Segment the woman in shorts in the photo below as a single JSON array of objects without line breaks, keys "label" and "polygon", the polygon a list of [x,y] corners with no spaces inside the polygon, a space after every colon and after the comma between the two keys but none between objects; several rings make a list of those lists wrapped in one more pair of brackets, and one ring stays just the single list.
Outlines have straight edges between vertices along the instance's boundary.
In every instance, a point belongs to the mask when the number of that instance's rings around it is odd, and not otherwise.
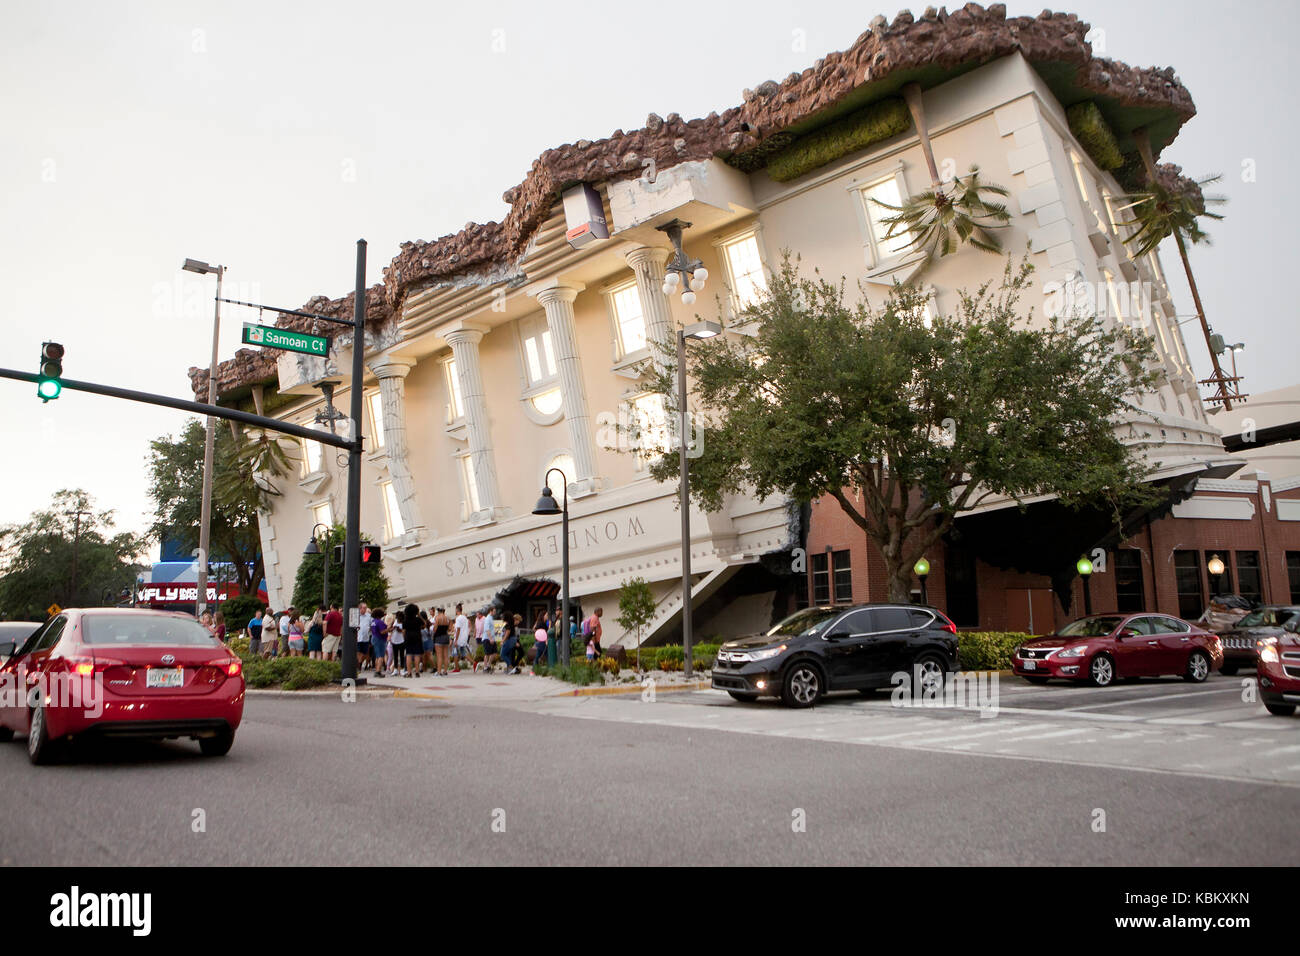
[{"label": "woman in shorts", "polygon": [[387,643],[388,629],[385,619],[385,608],[378,608],[373,611],[371,630],[372,649],[375,661],[376,677],[381,678],[386,676]]},{"label": "woman in shorts", "polygon": [[304,655],[306,644],[304,636],[304,626],[301,616],[295,615],[290,621],[288,631],[288,645],[290,657],[300,657]]},{"label": "woman in shorts", "polygon": [[433,639],[436,658],[436,668],[439,676],[447,676],[448,672],[450,639],[450,621],[442,607],[435,608],[435,615],[433,619]]},{"label": "woman in shorts", "polygon": [[308,656],[313,659],[323,659],[324,619],[324,608],[318,608],[314,613],[309,624],[307,642]]}]

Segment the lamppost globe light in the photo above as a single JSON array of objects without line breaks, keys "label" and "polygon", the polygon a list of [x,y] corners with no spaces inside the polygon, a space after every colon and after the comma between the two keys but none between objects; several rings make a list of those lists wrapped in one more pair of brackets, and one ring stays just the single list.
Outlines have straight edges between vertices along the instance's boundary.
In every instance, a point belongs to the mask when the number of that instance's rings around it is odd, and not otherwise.
[{"label": "lamppost globe light", "polygon": [[662,293],[666,296],[671,295],[675,287],[665,281],[661,288]]},{"label": "lamppost globe light", "polygon": [[919,577],[924,577],[928,575],[930,571],[930,564],[923,556],[916,561],[913,571]]},{"label": "lamppost globe light", "polygon": [[696,296],[694,292],[688,290],[682,294],[682,302],[686,305],[693,305],[696,301]]},{"label": "lamppost globe light", "polygon": [[665,276],[665,284],[673,288],[674,288],[681,282],[681,277],[679,273],[675,271],[668,271]]},{"label": "lamppost globe light", "polygon": [[1218,576],[1223,574],[1225,570],[1225,564],[1217,554],[1214,554],[1207,564],[1207,570],[1211,575]]},{"label": "lamppost globe light", "polygon": [[701,266],[694,270],[693,275],[694,279],[698,280],[702,283],[706,281],[709,277],[708,271],[705,267]]},{"label": "lamppost globe light", "polygon": [[1079,574],[1086,577],[1090,575],[1093,571],[1093,567],[1092,563],[1087,556],[1081,556],[1076,563],[1076,569]]},{"label": "lamppost globe light", "polygon": [[695,292],[700,292],[705,288],[706,282],[702,279],[698,278],[698,273],[695,278],[693,278],[690,284],[690,288]]}]

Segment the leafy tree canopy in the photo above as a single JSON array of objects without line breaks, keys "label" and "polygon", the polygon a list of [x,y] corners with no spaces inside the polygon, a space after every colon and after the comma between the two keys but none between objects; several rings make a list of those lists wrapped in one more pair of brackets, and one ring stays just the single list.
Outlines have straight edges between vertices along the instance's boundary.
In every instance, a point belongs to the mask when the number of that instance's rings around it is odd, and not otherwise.
[{"label": "leafy tree canopy", "polygon": [[96,511],[93,498],[83,490],[62,490],[54,493],[49,509],[34,512],[26,523],[0,527],[0,619],[44,621],[51,603],[64,607],[90,607],[115,604],[124,589],[133,589],[148,539],[127,533],[112,533],[115,518],[112,511]]},{"label": "leafy tree canopy", "polygon": [[[804,502],[830,494],[884,555],[891,600],[908,600],[912,563],[952,526],[953,518],[997,495],[1017,499],[1053,494],[1069,505],[1109,503],[1115,512],[1153,498],[1143,481],[1149,469],[1116,435],[1114,422],[1133,393],[1154,387],[1158,377],[1150,338],[1123,327],[1109,328],[1092,316],[1073,315],[1035,320],[1020,313],[1019,298],[1031,279],[1032,265],[1008,263],[1001,280],[959,293],[955,315],[926,316],[926,293],[897,285],[882,307],[846,302],[844,283],[803,277],[787,252],[763,299],[740,316],[746,323],[758,320],[756,336],[721,336],[688,350],[698,404],[696,435],[702,435],[702,455],[689,460],[692,494],[706,510],[720,510],[727,495],[752,489],[761,499],[778,492]],[[675,406],[675,360],[668,355],[653,387]],[[674,480],[679,465],[675,453],[655,460],[651,472],[660,481]]]},{"label": "leafy tree canopy", "polygon": [[[323,596],[325,554],[303,555],[295,579],[292,602],[299,611],[308,614],[320,604]],[[359,582],[359,599],[371,608],[386,607],[389,599],[388,583],[380,565],[361,565]],[[332,551],[335,545],[343,545],[346,538],[346,526],[338,523],[330,529],[326,546],[330,553],[329,580],[329,601],[343,606],[344,566],[334,562]]]}]

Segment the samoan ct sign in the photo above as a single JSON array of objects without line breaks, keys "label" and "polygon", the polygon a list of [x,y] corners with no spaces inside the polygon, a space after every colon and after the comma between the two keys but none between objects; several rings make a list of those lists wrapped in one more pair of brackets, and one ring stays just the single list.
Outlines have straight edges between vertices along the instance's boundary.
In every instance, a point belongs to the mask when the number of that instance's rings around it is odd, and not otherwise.
[{"label": "samoan ct sign", "polygon": [[329,337],[312,335],[292,330],[245,323],[243,327],[242,343],[274,348],[321,357],[327,356],[329,351]]}]

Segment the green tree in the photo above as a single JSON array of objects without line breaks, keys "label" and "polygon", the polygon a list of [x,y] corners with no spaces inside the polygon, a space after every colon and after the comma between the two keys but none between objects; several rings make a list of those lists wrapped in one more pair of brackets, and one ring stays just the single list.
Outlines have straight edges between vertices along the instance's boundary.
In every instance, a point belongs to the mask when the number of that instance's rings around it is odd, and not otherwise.
[{"label": "green tree", "polygon": [[[210,524],[210,553],[227,557],[233,563],[240,593],[252,593],[264,576],[257,509],[264,504],[265,496],[276,492],[254,479],[250,463],[257,460],[224,426],[215,431],[213,479],[213,497]],[[177,437],[164,436],[151,442],[149,466],[150,494],[156,504],[150,533],[159,539],[172,535],[191,553],[199,544],[204,448],[204,424],[192,419]]]},{"label": "green tree", "polygon": [[[787,254],[764,299],[743,315],[761,324],[755,337],[721,336],[690,350],[702,454],[689,460],[692,494],[706,510],[720,510],[726,495],[748,490],[763,498],[778,492],[803,502],[830,494],[883,556],[891,601],[909,599],[912,564],[951,527],[956,516],[993,497],[1056,496],[1069,506],[1107,502],[1118,519],[1122,508],[1154,499],[1142,481],[1149,469],[1115,434],[1114,420],[1126,409],[1126,396],[1152,387],[1158,379],[1150,338],[1126,328],[1108,329],[1094,317],[1065,316],[1036,321],[1021,315],[1017,300],[1029,281],[1033,266],[1008,262],[1000,286],[988,281],[973,292],[961,291],[956,315],[926,318],[924,293],[897,285],[881,308],[845,302],[844,284],[801,278]],[[652,475],[661,482],[676,479],[677,455],[669,453],[651,464]],[[657,376],[653,387],[675,406],[674,367]]]},{"label": "green tree", "polygon": [[[323,595],[324,577],[324,553],[316,555],[303,555],[295,579],[292,602],[300,612],[319,606]],[[359,599],[372,608],[385,607],[389,601],[388,583],[380,565],[361,565],[359,582]],[[343,606],[344,566],[333,561],[332,549],[337,545],[343,545],[346,538],[346,527],[342,524],[335,524],[328,533],[326,547],[330,551],[329,584],[330,601]]]},{"label": "green tree", "polygon": [[25,524],[0,527],[0,619],[44,621],[51,603],[66,607],[90,607],[116,603],[123,589],[134,589],[136,576],[144,567],[138,560],[148,540],[126,532],[113,534],[114,520],[113,511],[96,511],[93,498],[80,489],[55,492],[49,510],[35,511]]},{"label": "green tree", "polygon": [[654,615],[655,603],[650,587],[645,579],[637,577],[622,583],[619,593],[619,614],[614,620],[626,631],[635,632],[637,641],[637,670],[642,669],[640,656],[642,630]]}]

